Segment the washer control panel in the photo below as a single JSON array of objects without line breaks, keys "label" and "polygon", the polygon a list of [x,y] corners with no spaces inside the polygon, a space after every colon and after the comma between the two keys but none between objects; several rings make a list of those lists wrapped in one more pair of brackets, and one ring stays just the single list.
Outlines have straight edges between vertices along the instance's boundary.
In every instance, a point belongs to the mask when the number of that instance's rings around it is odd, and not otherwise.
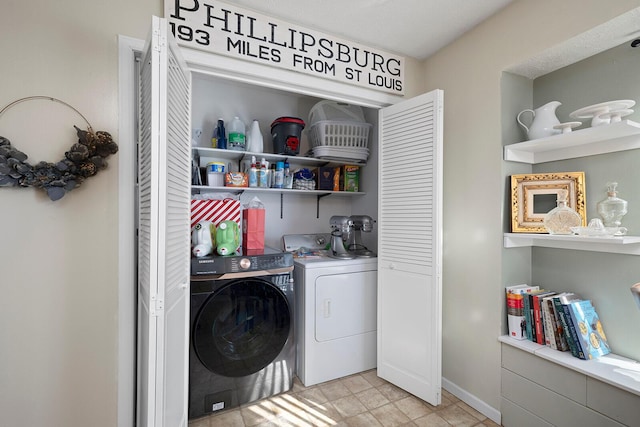
[{"label": "washer control panel", "polygon": [[253,251],[248,251],[248,253],[225,256],[210,256],[191,259],[191,276],[216,275],[221,275],[231,273],[245,273],[256,272],[256,275],[260,275],[269,270],[275,270],[292,267],[293,265],[293,254],[276,250],[276,249],[265,247],[265,250]]}]

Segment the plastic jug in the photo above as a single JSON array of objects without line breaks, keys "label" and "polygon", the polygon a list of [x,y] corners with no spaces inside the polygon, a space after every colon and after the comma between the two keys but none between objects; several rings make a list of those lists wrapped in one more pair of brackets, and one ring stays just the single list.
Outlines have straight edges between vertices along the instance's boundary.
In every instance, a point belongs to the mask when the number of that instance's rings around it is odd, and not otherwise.
[{"label": "plastic jug", "polygon": [[230,150],[242,151],[246,151],[246,135],[245,124],[236,116],[231,122],[228,129],[228,140],[227,145]]},{"label": "plastic jug", "polygon": [[263,153],[263,147],[264,143],[262,134],[259,126],[259,122],[257,120],[253,120],[249,133],[247,136],[248,141],[247,142],[247,151],[258,153]]},{"label": "plastic jug", "polygon": [[239,226],[235,221],[225,220],[219,223],[216,229],[215,237],[216,241],[217,251],[218,255],[231,255],[235,253],[239,246]]},{"label": "plastic jug", "polygon": [[195,257],[203,257],[212,253],[214,248],[215,234],[215,227],[211,221],[200,221],[195,227],[192,233],[192,242],[193,248],[192,252]]},{"label": "plastic jug", "polygon": [[[520,112],[517,116],[517,121],[520,125],[527,133],[528,139],[537,139],[547,137],[561,133],[560,129],[554,129],[554,125],[560,124],[555,112],[557,108],[561,103],[557,101],[552,101],[534,110],[527,109]],[[532,115],[532,120],[530,126],[528,127],[521,121],[521,117],[525,112],[530,112]]]}]

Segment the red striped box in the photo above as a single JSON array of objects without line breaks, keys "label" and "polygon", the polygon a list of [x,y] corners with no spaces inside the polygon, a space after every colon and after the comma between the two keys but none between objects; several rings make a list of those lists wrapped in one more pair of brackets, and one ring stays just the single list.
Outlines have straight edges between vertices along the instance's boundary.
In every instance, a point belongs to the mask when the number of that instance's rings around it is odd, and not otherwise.
[{"label": "red striped box", "polygon": [[198,222],[207,220],[212,222],[215,226],[223,220],[231,220],[237,222],[240,228],[241,226],[241,206],[239,200],[229,199],[222,200],[191,200],[191,228],[192,232]]}]

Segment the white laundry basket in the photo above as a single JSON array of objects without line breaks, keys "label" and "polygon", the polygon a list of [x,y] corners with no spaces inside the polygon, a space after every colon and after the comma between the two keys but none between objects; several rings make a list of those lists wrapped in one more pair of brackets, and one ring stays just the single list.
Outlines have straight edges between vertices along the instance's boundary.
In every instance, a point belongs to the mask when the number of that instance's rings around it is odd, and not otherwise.
[{"label": "white laundry basket", "polygon": [[310,125],[309,130],[309,138],[313,148],[322,146],[344,148],[368,148],[369,135],[372,125],[365,122],[364,113],[361,107],[349,104],[324,100],[314,105],[310,111],[309,118]]}]

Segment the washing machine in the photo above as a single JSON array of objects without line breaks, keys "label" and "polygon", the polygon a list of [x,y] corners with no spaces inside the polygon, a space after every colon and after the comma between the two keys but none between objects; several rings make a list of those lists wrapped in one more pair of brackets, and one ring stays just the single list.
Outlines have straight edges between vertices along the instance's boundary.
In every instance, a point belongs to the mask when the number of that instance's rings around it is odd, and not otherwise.
[{"label": "washing machine", "polygon": [[191,291],[191,324],[189,374],[189,419],[196,418],[288,391],[293,385],[296,355],[294,330],[295,316],[294,304],[293,255],[269,248],[257,253],[241,255],[204,257],[192,260]]},{"label": "washing machine", "polygon": [[377,257],[362,257],[351,259],[332,259],[324,248],[330,240],[330,234],[283,235],[284,249],[294,253],[294,275],[296,306],[296,329],[297,357],[296,372],[303,385],[309,386],[375,368],[377,364]]}]

